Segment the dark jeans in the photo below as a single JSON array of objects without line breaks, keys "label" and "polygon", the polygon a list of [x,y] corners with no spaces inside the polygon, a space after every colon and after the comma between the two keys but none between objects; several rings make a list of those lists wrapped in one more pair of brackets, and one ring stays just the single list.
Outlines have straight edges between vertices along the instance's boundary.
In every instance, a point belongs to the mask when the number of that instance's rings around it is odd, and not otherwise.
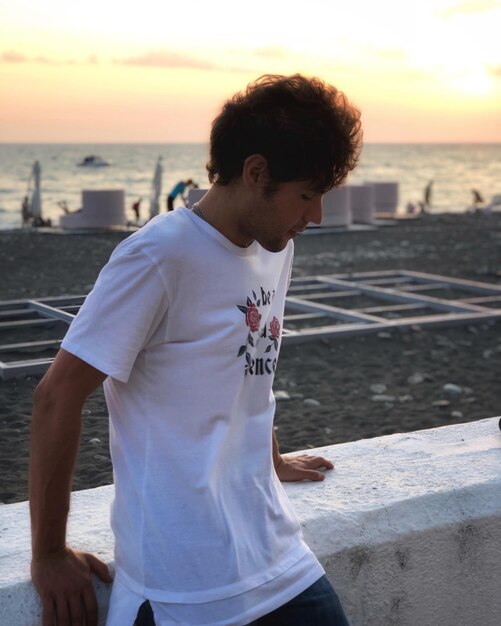
[{"label": "dark jeans", "polygon": [[[252,622],[249,626],[350,626],[337,595],[327,578],[323,576],[318,581],[287,603],[270,613]],[[140,607],[135,626],[155,626],[152,609],[148,601]]]}]

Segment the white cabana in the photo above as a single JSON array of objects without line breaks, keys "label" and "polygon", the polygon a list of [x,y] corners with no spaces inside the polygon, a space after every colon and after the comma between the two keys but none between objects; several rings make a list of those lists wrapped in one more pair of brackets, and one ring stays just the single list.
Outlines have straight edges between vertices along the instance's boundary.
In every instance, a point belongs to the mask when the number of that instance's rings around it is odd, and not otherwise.
[{"label": "white cabana", "polygon": [[374,210],[376,214],[389,214],[394,215],[397,211],[399,200],[399,183],[391,181],[377,182],[370,181],[366,184],[372,185],[374,192]]},{"label": "white cabana", "polygon": [[354,224],[374,224],[374,190],[372,185],[367,184],[363,185],[348,185],[351,206],[352,220]]},{"label": "white cabana", "polygon": [[160,205],[159,205],[162,187],[162,178],[163,172],[162,157],[160,156],[157,161],[152,182],[152,186],[150,204],[150,219],[154,217],[159,214]]},{"label": "white cabana", "polygon": [[341,186],[343,187],[333,188],[324,195],[322,200],[323,210],[323,216],[321,224],[322,227],[347,227],[351,225],[352,219],[349,190],[347,186]]},{"label": "white cabana", "polygon": [[187,202],[187,207],[191,209],[193,204],[201,200],[203,196],[207,193],[208,189],[204,188],[192,188],[188,191]]},{"label": "white cabana", "polygon": [[60,219],[60,227],[65,228],[77,229],[100,228],[108,228],[126,225],[125,212],[125,193],[123,189],[117,189],[115,190],[82,190],[82,207],[80,210],[63,215]]}]

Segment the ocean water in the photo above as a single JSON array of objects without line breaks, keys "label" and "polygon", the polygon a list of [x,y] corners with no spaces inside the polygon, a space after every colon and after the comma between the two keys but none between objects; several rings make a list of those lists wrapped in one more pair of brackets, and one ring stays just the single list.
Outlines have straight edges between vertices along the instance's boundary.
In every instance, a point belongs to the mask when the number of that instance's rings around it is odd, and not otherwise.
[{"label": "ocean water", "polygon": [[[201,144],[0,144],[0,229],[20,227],[21,221],[20,209],[23,197],[29,193],[29,179],[34,161],[39,160],[41,168],[42,214],[56,225],[63,212],[57,203],[65,201],[71,211],[81,207],[81,193],[83,189],[125,189],[127,217],[133,221],[132,203],[142,197],[141,216],[147,218],[154,170],[158,156],[162,156],[164,168],[161,211],[165,210],[165,197],[176,182],[190,177],[202,187],[209,186],[205,167],[208,157],[208,145]],[[407,202],[418,203],[422,198],[425,185],[433,179],[432,212],[463,212],[472,206],[471,188],[478,189],[488,203],[494,194],[501,194],[501,144],[365,144],[358,167],[350,174],[347,183],[358,184],[367,181],[399,181],[399,212],[404,212]],[[112,164],[102,168],[85,168],[77,165],[84,157],[93,154],[98,155]]]}]

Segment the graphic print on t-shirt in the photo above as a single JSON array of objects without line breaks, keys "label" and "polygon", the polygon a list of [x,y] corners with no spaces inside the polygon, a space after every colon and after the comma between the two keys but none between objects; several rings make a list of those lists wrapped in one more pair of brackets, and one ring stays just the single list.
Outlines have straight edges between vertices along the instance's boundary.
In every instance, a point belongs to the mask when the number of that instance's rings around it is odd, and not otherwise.
[{"label": "graphic print on t-shirt", "polygon": [[[258,296],[253,289],[251,297],[247,297],[246,305],[237,305],[238,309],[245,315],[245,323],[247,327],[247,335],[245,344],[241,345],[237,353],[238,358],[245,355],[245,375],[272,375],[276,369],[280,335],[281,331],[280,321],[274,315],[271,321],[267,323],[267,316],[262,313],[271,306],[276,291],[267,291],[262,287],[260,287]],[[262,356],[258,356],[258,350],[261,352]],[[260,324],[264,318],[264,324]]]}]

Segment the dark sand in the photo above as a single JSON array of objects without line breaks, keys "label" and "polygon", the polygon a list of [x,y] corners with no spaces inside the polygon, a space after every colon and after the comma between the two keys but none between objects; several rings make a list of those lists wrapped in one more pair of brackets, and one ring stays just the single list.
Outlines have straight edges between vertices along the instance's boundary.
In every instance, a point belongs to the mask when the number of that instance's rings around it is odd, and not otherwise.
[{"label": "dark sand", "polygon": [[[389,434],[470,421],[501,414],[501,322],[455,327],[412,330],[331,340],[319,340],[283,348],[275,381],[275,391],[287,392],[289,398],[277,402],[276,427],[283,452]],[[489,215],[464,215],[430,216],[372,230],[301,236],[296,243],[295,276],[395,269],[407,269],[501,284],[501,217],[500,213]],[[0,232],[0,300],[88,293],[100,269],[125,233],[66,235],[17,232]],[[14,502],[27,499],[27,466],[32,392],[40,377],[31,376],[0,382],[0,502]],[[108,449],[107,413],[102,392],[98,389],[85,405],[81,448],[74,483],[75,490],[111,483],[112,477]],[[1,331],[0,344],[30,339],[27,331],[11,337]],[[449,382],[461,387],[461,393],[453,396],[442,388]],[[62,334],[57,326],[44,332],[48,336]],[[371,390],[374,384],[385,385],[385,391]],[[421,382],[408,382],[414,374],[420,374]]]}]

